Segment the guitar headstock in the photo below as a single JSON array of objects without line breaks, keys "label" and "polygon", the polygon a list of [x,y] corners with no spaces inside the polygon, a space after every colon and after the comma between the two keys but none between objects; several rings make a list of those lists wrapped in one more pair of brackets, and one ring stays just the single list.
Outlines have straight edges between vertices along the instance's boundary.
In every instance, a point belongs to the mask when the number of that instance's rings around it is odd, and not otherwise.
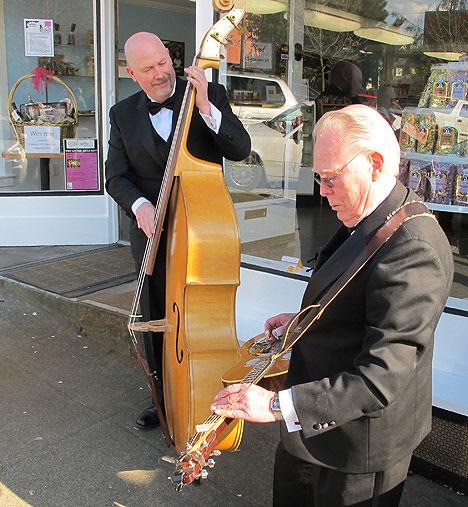
[{"label": "guitar headstock", "polygon": [[208,468],[212,468],[216,465],[213,456],[217,456],[221,453],[215,449],[217,442],[217,436],[215,430],[202,435],[194,444],[188,443],[186,452],[181,454],[178,460],[167,456],[161,459],[176,465],[172,477],[169,477],[176,491],[181,491],[183,487],[198,479],[206,479],[208,475]]},{"label": "guitar headstock", "polygon": [[212,60],[220,62],[220,50],[221,46],[227,43],[226,39],[231,32],[235,29],[239,29],[239,25],[244,15],[244,10],[240,9],[231,9],[225,16],[215,23],[211,29],[206,34],[201,44],[200,52],[198,58],[205,60]]}]

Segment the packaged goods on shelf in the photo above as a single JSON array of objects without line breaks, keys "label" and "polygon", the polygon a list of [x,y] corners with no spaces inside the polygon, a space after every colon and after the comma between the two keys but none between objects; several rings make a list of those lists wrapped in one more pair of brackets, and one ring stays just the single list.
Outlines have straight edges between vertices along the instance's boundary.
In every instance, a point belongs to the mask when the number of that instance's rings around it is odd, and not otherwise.
[{"label": "packaged goods on shelf", "polygon": [[424,200],[426,200],[428,179],[430,173],[431,165],[431,161],[419,158],[411,158],[409,166],[409,173],[407,186],[413,190],[418,195]]},{"label": "packaged goods on shelf", "polygon": [[[425,202],[446,205],[455,205],[468,206],[468,164],[466,158],[455,155],[422,154],[411,152],[402,152],[400,162],[400,180],[407,186],[415,191]],[[403,180],[408,163],[408,176],[405,183]]]},{"label": "packaged goods on shelf", "polygon": [[416,108],[405,108],[402,114],[402,118],[400,134],[400,145],[402,150],[409,151],[416,151],[417,141],[415,136],[419,129],[419,116]]},{"label": "packaged goods on shelf", "polygon": [[454,185],[453,204],[460,206],[468,206],[468,163],[460,164],[455,167]]},{"label": "packaged goods on shelf", "polygon": [[444,109],[453,107],[453,102],[460,100],[468,100],[468,64],[465,62],[453,62],[445,64],[439,64],[431,66],[431,73],[420,99],[418,106],[440,109]]},{"label": "packaged goods on shelf", "polygon": [[454,191],[454,179],[456,166],[451,162],[447,160],[437,159],[433,158],[428,176],[426,201],[439,204],[452,204],[452,199]]}]

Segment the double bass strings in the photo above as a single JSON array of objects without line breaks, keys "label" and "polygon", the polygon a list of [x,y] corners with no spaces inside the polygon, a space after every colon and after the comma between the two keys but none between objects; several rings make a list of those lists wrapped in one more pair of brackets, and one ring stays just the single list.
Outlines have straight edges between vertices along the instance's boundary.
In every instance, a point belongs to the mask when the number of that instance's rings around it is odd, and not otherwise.
[{"label": "double bass strings", "polygon": [[[137,318],[141,318],[141,315],[137,313],[143,287],[145,274],[147,269],[155,238],[156,230],[147,241],[139,274],[127,326],[133,342],[137,346],[136,334],[133,327]],[[172,184],[172,180],[171,176],[173,172],[173,161],[177,143],[178,135],[183,120],[182,116],[179,116],[176,126],[167,163],[162,182],[155,209],[154,218],[154,223],[157,225],[163,219],[162,214],[164,206],[163,197],[166,193],[170,178]],[[191,86],[188,82],[184,95],[181,107],[183,112],[191,91]],[[160,238],[160,232],[158,236],[158,243]]]}]

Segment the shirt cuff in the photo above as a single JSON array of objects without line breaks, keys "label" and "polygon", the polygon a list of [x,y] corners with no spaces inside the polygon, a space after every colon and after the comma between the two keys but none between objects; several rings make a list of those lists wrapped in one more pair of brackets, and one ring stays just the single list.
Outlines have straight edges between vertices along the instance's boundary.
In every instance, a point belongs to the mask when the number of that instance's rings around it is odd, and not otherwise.
[{"label": "shirt cuff", "polygon": [[278,392],[281,412],[285,423],[287,427],[288,432],[293,432],[298,431],[303,429],[298,420],[298,417],[293,404],[292,393],[291,389],[287,389]]},{"label": "shirt cuff", "polygon": [[149,202],[148,199],[144,198],[145,197],[140,197],[132,204],[131,209],[135,216],[137,211],[137,210],[140,206],[141,205],[147,202]]},{"label": "shirt cuff", "polygon": [[219,133],[222,117],[222,113],[210,102],[211,115],[205,114],[200,112],[200,114],[207,126],[217,134]]}]

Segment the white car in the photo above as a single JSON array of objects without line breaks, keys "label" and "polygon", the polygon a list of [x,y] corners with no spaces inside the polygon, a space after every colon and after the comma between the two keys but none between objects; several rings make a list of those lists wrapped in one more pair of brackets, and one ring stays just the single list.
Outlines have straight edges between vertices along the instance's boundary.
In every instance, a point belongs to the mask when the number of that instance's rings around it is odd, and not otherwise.
[{"label": "white car", "polygon": [[225,178],[229,188],[243,191],[248,191],[258,188],[284,188],[286,184],[291,188],[297,184],[303,156],[303,129],[306,122],[311,122],[307,130],[311,131],[315,122],[315,103],[297,104],[273,119],[261,122],[243,122],[251,137],[252,145],[250,156],[242,162],[225,161]]},{"label": "white car", "polygon": [[285,81],[274,76],[244,72],[227,72],[226,77],[226,87],[229,100],[233,111],[243,123],[257,122],[271,119],[276,117],[287,110],[298,104],[297,100]]}]

